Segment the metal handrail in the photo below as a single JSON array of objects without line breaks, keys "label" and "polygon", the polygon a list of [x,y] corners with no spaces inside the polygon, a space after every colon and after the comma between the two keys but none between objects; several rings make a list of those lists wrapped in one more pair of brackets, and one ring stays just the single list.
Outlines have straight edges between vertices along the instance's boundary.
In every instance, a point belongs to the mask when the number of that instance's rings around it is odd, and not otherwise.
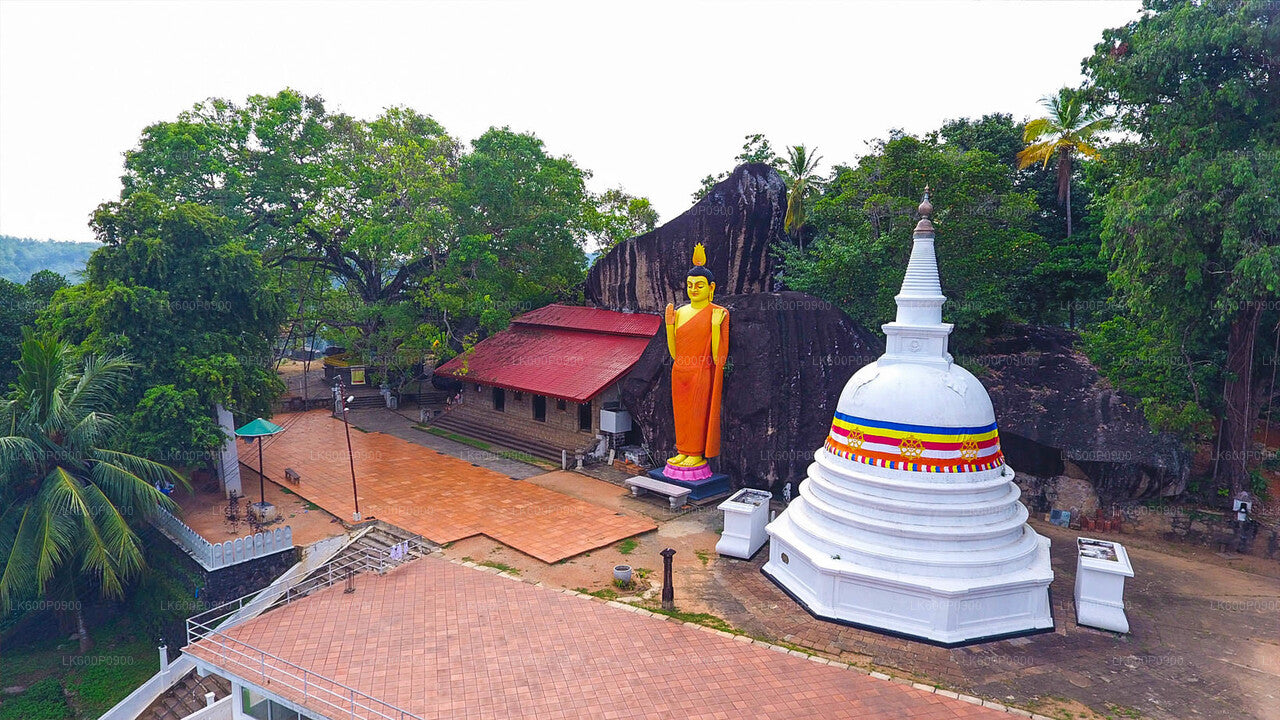
[{"label": "metal handrail", "polygon": [[[218,648],[224,669],[233,672],[232,668],[239,668],[236,674],[247,679],[256,676],[264,687],[271,684],[275,693],[279,687],[302,694],[302,703],[316,702],[345,714],[349,718],[393,720],[423,720],[422,717],[356,689],[214,630],[210,630],[203,639],[209,649]],[[231,646],[242,646],[243,650]]]},{"label": "metal handrail", "polygon": [[[285,605],[310,593],[346,579],[346,571],[362,572],[370,571],[382,574],[399,563],[392,564],[389,557],[363,549],[361,551],[343,559],[329,562],[312,572],[305,578],[285,588],[284,593],[270,602]],[[216,621],[232,616],[262,596],[269,587],[245,595],[196,614],[187,619],[188,645],[201,638],[192,635],[192,626],[210,627],[210,620],[216,628]],[[415,536],[403,542],[407,550],[423,552],[427,546],[421,537]]]},{"label": "metal handrail", "polygon": [[[304,701],[317,701],[354,719],[380,718],[384,720],[424,720],[419,716],[334,680],[229,636],[221,631],[238,623],[227,624],[225,628],[220,624],[256,600],[264,591],[258,591],[220,605],[188,618],[186,622],[188,646],[202,640],[209,649],[218,648],[224,661],[253,673],[255,667],[264,687],[268,681],[267,671],[269,664],[274,673],[270,679],[286,689],[301,693]],[[362,571],[372,571],[380,574],[395,565],[389,562],[392,558],[365,549],[342,560],[335,560],[319,568],[312,576],[286,588],[284,594],[271,601],[287,604],[316,590],[346,580],[349,575]],[[426,542],[416,536],[401,543],[405,550],[423,551]],[[300,688],[280,678],[302,681]],[[326,697],[342,699],[341,706]],[[284,668],[300,671],[300,675],[289,672]],[[327,689],[325,685],[337,688],[343,692]],[[246,650],[234,649],[228,645],[240,646]],[[388,714],[377,708],[382,708],[395,714]]]}]

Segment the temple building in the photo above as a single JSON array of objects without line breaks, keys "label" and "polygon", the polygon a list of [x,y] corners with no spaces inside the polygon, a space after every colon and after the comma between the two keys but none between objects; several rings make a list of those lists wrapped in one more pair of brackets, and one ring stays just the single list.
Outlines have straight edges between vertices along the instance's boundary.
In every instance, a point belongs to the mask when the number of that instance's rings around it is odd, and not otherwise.
[{"label": "temple building", "polygon": [[431,424],[555,461],[600,447],[602,440],[615,448],[634,438],[631,417],[621,405],[617,384],[636,363],[661,326],[661,319],[654,315],[554,304],[517,316],[507,328],[437,368],[435,373],[461,382],[460,400]]},{"label": "temple building", "polygon": [[941,322],[942,295],[935,253],[930,203],[926,194],[901,292],[896,296],[897,318],[883,326],[887,350],[877,361],[860,369],[843,388],[825,445],[817,451],[796,499],[768,527],[771,554],[763,572],[810,612],[821,618],[951,645],[1053,628],[1047,588],[1053,579],[1048,541],[1030,527],[1011,468],[1004,463],[992,404],[984,387],[972,374],[955,363],[947,348],[952,325]]}]

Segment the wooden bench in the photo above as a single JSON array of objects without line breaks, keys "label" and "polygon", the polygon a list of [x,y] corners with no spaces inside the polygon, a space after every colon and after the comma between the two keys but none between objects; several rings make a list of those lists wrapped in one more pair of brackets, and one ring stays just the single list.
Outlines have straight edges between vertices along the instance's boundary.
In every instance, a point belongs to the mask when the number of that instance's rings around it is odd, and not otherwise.
[{"label": "wooden bench", "polygon": [[291,468],[285,468],[284,473],[285,479],[291,483],[299,486],[301,478],[298,472]]},{"label": "wooden bench", "polygon": [[626,481],[630,488],[633,497],[639,497],[647,491],[667,496],[672,510],[678,509],[684,505],[691,493],[690,489],[644,476],[635,476]]}]

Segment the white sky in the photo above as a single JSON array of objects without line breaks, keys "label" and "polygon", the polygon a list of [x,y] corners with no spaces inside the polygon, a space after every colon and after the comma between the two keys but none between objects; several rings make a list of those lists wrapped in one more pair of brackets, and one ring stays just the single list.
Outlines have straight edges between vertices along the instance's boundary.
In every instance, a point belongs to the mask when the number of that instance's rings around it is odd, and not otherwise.
[{"label": "white sky", "polygon": [[593,190],[617,186],[652,199],[665,222],[685,210],[702,177],[729,169],[746,133],[764,132],[777,149],[796,142],[818,147],[825,164],[850,163],[892,127],[925,133],[950,118],[1008,111],[1018,118],[1038,115],[1038,99],[1059,87],[1081,82],[1080,64],[1106,29],[1136,19],[1140,2],[1116,0],[1081,2],[717,2],[645,3],[213,2],[95,2],[0,0],[0,235],[89,241],[88,217],[98,204],[118,197],[123,152],[135,145],[145,125],[172,118],[205,97],[234,99],[291,88],[325,97],[327,106],[366,119],[401,103],[433,116],[455,137],[468,142],[493,124],[538,134],[554,154],[568,154],[593,174]]}]

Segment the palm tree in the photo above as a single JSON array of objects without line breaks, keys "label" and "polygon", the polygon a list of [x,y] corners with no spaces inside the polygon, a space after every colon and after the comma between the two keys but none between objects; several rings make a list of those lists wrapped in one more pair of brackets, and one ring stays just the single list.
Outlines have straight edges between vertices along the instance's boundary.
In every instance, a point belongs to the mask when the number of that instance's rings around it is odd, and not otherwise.
[{"label": "palm tree", "polygon": [[104,596],[122,596],[125,581],[145,566],[141,545],[127,518],[145,519],[161,507],[174,510],[175,506],[155,485],[168,480],[186,485],[183,478],[167,466],[104,446],[117,429],[116,419],[104,411],[126,379],[132,364],[122,356],[86,357],[78,368],[69,345],[53,337],[36,336],[27,330],[20,345],[19,377],[0,407],[0,467],[0,605],[0,614],[7,613],[20,598],[45,597],[64,601],[73,610],[82,653],[90,647],[77,589],[86,575],[96,580]]},{"label": "palm tree", "polygon": [[1109,128],[1113,121],[1090,106],[1081,91],[1063,87],[1054,95],[1048,95],[1041,101],[1048,113],[1047,117],[1031,120],[1025,125],[1023,141],[1029,145],[1018,154],[1019,169],[1025,168],[1039,161],[1045,168],[1052,159],[1057,158],[1058,201],[1066,207],[1067,237],[1073,233],[1070,191],[1073,153],[1078,152],[1090,158],[1098,157],[1098,150],[1092,143],[1095,135]]},{"label": "palm tree", "polygon": [[789,182],[786,214],[784,220],[784,230],[795,237],[803,250],[803,231],[807,218],[806,200],[821,189],[825,181],[817,176],[816,170],[821,157],[816,154],[817,148],[811,153],[802,145],[788,147],[788,156],[783,171]]}]

